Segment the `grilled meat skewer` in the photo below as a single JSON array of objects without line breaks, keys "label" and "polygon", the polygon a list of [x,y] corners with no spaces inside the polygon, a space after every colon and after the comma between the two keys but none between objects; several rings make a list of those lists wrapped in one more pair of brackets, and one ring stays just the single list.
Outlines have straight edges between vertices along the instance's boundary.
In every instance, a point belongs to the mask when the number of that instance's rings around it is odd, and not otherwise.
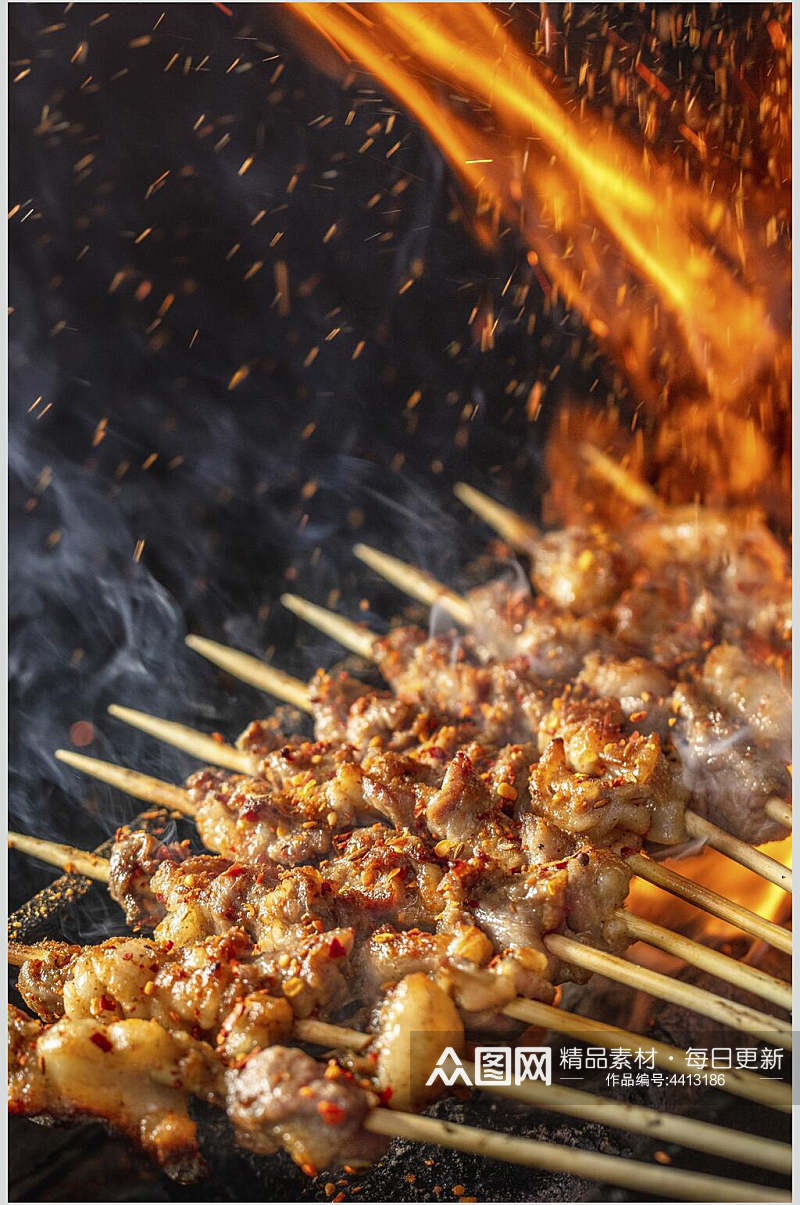
[{"label": "grilled meat skewer", "polygon": [[[421,703],[458,719],[476,722],[485,741],[526,741],[536,732],[542,747],[541,721],[555,698],[575,693],[599,704],[603,695],[615,699],[628,728],[658,735],[689,791],[696,790],[698,809],[733,834],[757,844],[781,835],[781,829],[763,809],[769,798],[787,796],[791,788],[787,765],[790,756],[788,695],[774,671],[727,644],[718,645],[696,662],[674,667],[670,673],[639,655],[621,659],[606,652],[581,652],[581,668],[574,685],[559,689],[542,677],[523,654],[508,662],[483,659],[472,637],[454,643],[452,637],[426,638],[420,629],[397,628],[383,638],[373,638],[373,657],[403,703]],[[707,696],[701,730],[685,723],[679,693],[695,680],[703,684]],[[284,601],[313,624],[326,612],[287,595]],[[726,718],[727,736],[721,747],[701,732],[713,728],[721,711]],[[743,775],[751,785],[746,807],[736,784]],[[708,773],[697,774],[697,764],[713,759]],[[312,687],[312,706],[319,692]],[[715,789],[708,790],[709,775]],[[321,617],[318,626],[329,627]]]},{"label": "grilled meat skewer", "polygon": [[[788,1195],[737,1181],[659,1167],[444,1122],[408,1113],[393,1114],[372,1107],[374,1095],[331,1060],[326,1067],[298,1050],[275,1046],[255,1053],[242,1066],[221,1071],[209,1049],[196,1042],[188,1058],[183,1045],[152,1022],[76,1023],[64,1020],[46,1029],[13,1008],[10,1017],[11,1048],[9,1101],[12,1112],[65,1120],[86,1116],[100,1118],[121,1129],[180,1180],[195,1180],[202,1164],[186,1106],[191,1092],[225,1108],[238,1144],[262,1154],[284,1147],[310,1176],[325,1166],[358,1166],[378,1158],[388,1138],[395,1135],[531,1166],[574,1172],[649,1194],[667,1189],[677,1198],[735,1200],[789,1199]],[[653,1126],[651,1118],[638,1117],[638,1128]],[[782,1151],[775,1149],[781,1171],[786,1166]],[[162,1087],[165,1078],[171,1086],[167,1095]]]},{"label": "grilled meat skewer", "polygon": [[[96,1019],[105,1024],[132,1018],[155,1021],[167,1031],[210,1044],[227,1066],[235,1066],[258,1050],[290,1040],[296,1019],[272,965],[241,929],[234,929],[183,948],[142,937],[113,938],[97,946],[73,947],[61,942],[41,943],[22,964],[17,986],[26,1004],[44,1021],[53,1024],[64,1016],[75,1022]],[[418,971],[403,976],[370,1001],[372,1023],[368,1034],[332,1027],[335,1034],[362,1036],[364,1049],[371,1042],[375,1051],[373,1071],[376,1084],[394,1108],[418,1108],[435,1098],[437,1087],[426,1083],[445,1044],[463,1051],[463,1024],[449,994],[430,977]],[[412,1033],[414,1037],[413,1082],[409,1079]]]},{"label": "grilled meat skewer", "polygon": [[[525,519],[462,482],[454,488],[460,500],[479,515],[508,542],[531,558],[531,579],[540,596],[552,606],[578,615],[595,614],[619,601],[625,591],[646,581],[668,592],[680,582],[683,595],[712,595],[727,628],[725,639],[737,640],[748,631],[783,642],[789,639],[791,621],[791,590],[786,551],[757,516],[698,506],[665,507],[655,496],[643,507],[644,513],[615,532],[596,525],[572,526],[543,533]],[[378,554],[359,545],[356,553],[375,567]]]},{"label": "grilled meat skewer", "polygon": [[[420,969],[436,974],[471,1025],[491,1024],[495,1013],[513,1014],[506,1007],[512,994],[550,999],[553,979],[576,978],[603,965],[603,973],[624,983],[638,975],[644,989],[661,999],[672,1000],[760,1036],[778,1034],[789,1044],[789,1028],[757,1012],[737,1006],[712,993],[677,984],[664,975],[638,970],[609,951],[609,945],[631,931],[625,911],[618,908],[602,913],[602,900],[613,905],[613,893],[621,891],[621,864],[605,851],[596,851],[593,859],[586,853],[506,882],[471,874],[481,868],[455,866],[457,887],[441,888],[441,911],[426,933],[402,932],[388,950],[382,950],[383,964],[402,961],[401,975]],[[231,898],[230,877],[241,878],[246,869],[233,866],[221,875],[210,868],[211,882],[201,883],[197,898],[198,873],[181,873],[162,882],[160,894],[147,890],[144,903],[155,924],[159,902],[171,909],[155,934],[161,940],[192,941],[208,932],[239,925],[265,929],[261,947],[274,956],[276,978],[289,977],[294,1008],[302,1017],[327,998],[330,962],[348,952],[340,940],[329,943],[322,936],[326,927],[348,918],[332,912],[326,889],[344,895],[346,907],[364,913],[374,899],[376,866],[360,866],[355,891],[338,881],[336,888],[310,866],[284,872],[274,893],[264,894],[264,882],[246,883],[239,898]],[[357,921],[352,925],[356,950],[351,964],[339,963],[337,970],[355,992],[360,971],[369,974],[378,964],[371,949],[365,952]],[[377,890],[377,902],[383,917],[401,868],[395,864]],[[375,946],[395,940],[383,932],[375,936]],[[169,864],[162,860],[152,886]],[[167,891],[178,886],[177,896],[167,900]],[[368,998],[371,984],[356,993]],[[390,976],[397,979],[399,965],[393,965]],[[415,888],[410,901],[420,901]],[[206,857],[205,863],[225,861]],[[375,921],[366,930],[374,935]]]},{"label": "grilled meat skewer", "polygon": [[[277,980],[293,979],[291,1003],[296,1015],[308,1015],[333,1000],[337,1008],[359,993],[369,999],[376,985],[419,969],[432,972],[444,965],[457,990],[461,961],[472,976],[474,1008],[463,1002],[465,1012],[489,1012],[501,1006],[498,995],[553,999],[553,976],[582,978],[581,973],[560,964],[545,952],[541,934],[559,932],[618,950],[627,944],[624,927],[615,916],[628,891],[630,871],[611,851],[584,850],[555,863],[509,873],[489,869],[478,859],[449,862],[410,834],[374,826],[341,839],[339,855],[315,867],[295,867],[275,875],[210,856],[189,857],[185,846],[165,846],[144,833],[120,834],[111,857],[110,892],[125,909],[130,924],[155,928],[157,940],[186,944],[239,924],[274,960]],[[476,973],[491,963],[487,975]]]},{"label": "grilled meat skewer", "polygon": [[107,1022],[66,1017],[47,1027],[9,1006],[9,1110],[13,1113],[72,1121],[88,1117],[103,1119],[135,1142],[170,1176],[185,1183],[200,1179],[205,1166],[198,1147],[196,1126],[187,1111],[191,1094],[226,1110],[238,1144],[263,1155],[284,1147],[309,1175],[328,1167],[369,1164],[385,1150],[387,1139],[364,1130],[364,1121],[379,1099],[333,1061],[324,1066],[299,1050],[278,1045],[259,1049],[238,1066],[226,1067],[209,1046],[180,1032],[169,1032],[155,1021],[136,1018]]}]

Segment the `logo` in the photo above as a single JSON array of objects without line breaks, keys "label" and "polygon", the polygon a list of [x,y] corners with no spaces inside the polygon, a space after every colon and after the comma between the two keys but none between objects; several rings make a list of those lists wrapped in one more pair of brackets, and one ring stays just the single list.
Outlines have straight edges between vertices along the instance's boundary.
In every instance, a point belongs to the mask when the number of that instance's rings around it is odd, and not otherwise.
[{"label": "logo", "polygon": [[[426,1086],[430,1086],[440,1080],[445,1087],[450,1087],[459,1082],[468,1086],[472,1085],[466,1070],[459,1056],[453,1048],[449,1046],[444,1048],[437,1061],[434,1068],[426,1082]],[[452,1070],[446,1070],[448,1064],[452,1065]]]},{"label": "logo", "polygon": [[469,1087],[477,1087],[497,1085],[506,1086],[534,1081],[539,1081],[549,1086],[552,1081],[552,1051],[545,1047],[519,1047],[513,1050],[507,1047],[475,1047],[475,1064],[464,1063],[453,1047],[448,1046],[441,1053],[426,1083],[428,1087],[439,1081],[448,1088],[459,1082]]}]

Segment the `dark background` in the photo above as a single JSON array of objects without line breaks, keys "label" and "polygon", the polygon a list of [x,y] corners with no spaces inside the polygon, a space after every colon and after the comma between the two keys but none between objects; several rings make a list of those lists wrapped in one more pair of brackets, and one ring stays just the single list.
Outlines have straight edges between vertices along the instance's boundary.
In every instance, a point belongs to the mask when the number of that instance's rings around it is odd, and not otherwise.
[{"label": "dark background", "polygon": [[[209,666],[181,642],[188,630],[273,658],[302,677],[342,654],[309,629],[297,626],[276,600],[287,586],[346,612],[384,624],[402,600],[371,577],[349,554],[355,537],[415,560],[458,586],[464,564],[486,551],[487,530],[469,521],[450,493],[454,480],[465,479],[534,514],[544,486],[543,440],[564,401],[590,397],[626,408],[633,404],[614,365],[605,361],[577,320],[545,303],[513,230],[503,230],[494,251],[480,248],[462,197],[432,142],[366,74],[356,73],[345,89],[309,62],[297,42],[282,6],[234,4],[231,17],[211,5],[16,5],[10,7],[10,827],[94,847],[137,809],[122,794],[97,787],[53,761],[52,749],[87,737],[86,751],[175,780],[191,767],[181,754],[159,746],[107,717],[105,707],[115,700],[231,737],[267,703]],[[668,83],[679,103],[657,99],[668,153],[691,156],[676,132],[687,96],[718,121],[718,141],[731,129],[749,150],[748,173],[757,186],[770,187],[769,158],[745,86],[755,95],[770,68],[769,6],[548,5],[553,34],[549,63],[569,93],[585,95],[580,66],[588,61],[593,79],[592,104],[637,140],[647,93],[631,65],[645,60]],[[105,934],[119,915],[99,891],[62,920],[66,936],[92,939]],[[53,873],[13,855],[9,880],[13,908]],[[531,41],[542,16],[537,6],[510,9],[520,36]],[[533,284],[522,309],[505,287],[511,272]],[[741,81],[734,106],[719,99],[719,70]],[[544,388],[541,412],[534,423],[525,401],[537,382]],[[720,172],[735,176],[740,166],[723,150]],[[277,296],[285,264],[290,312]],[[729,63],[719,41],[737,47]]]}]

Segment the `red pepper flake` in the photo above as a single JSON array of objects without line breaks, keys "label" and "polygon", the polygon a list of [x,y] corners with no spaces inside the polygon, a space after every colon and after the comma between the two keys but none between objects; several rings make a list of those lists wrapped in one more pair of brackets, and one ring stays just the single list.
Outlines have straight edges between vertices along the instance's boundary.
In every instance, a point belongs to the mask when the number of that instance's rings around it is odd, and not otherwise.
[{"label": "red pepper flake", "polygon": [[102,1009],[106,1011],[113,1011],[116,1007],[116,1000],[111,996],[104,994],[102,994],[100,998],[100,1004]]},{"label": "red pepper flake", "polygon": [[331,942],[329,948],[329,954],[332,959],[337,959],[346,956],[347,951],[344,945],[340,942],[338,938],[334,937]]},{"label": "red pepper flake", "polygon": [[339,1125],[345,1120],[346,1114],[345,1110],[340,1106],[332,1102],[323,1100],[318,1102],[317,1107],[319,1113],[325,1123],[329,1125]]},{"label": "red pepper flake", "polygon": [[391,1086],[387,1086],[378,1093],[378,1099],[382,1105],[387,1105],[393,1095],[393,1090]]},{"label": "red pepper flake", "polygon": [[104,1034],[97,1032],[90,1036],[90,1040],[100,1049],[105,1053],[111,1051],[113,1047],[111,1042]]}]

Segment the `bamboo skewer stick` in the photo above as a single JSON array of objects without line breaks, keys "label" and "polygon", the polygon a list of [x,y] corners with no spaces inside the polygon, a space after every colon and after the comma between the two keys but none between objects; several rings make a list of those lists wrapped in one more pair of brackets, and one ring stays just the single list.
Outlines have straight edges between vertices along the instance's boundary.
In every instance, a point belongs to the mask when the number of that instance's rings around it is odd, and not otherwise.
[{"label": "bamboo skewer stick", "polygon": [[658,512],[664,510],[665,506],[659,496],[651,487],[624,468],[594,445],[584,441],[578,450],[589,465],[624,497],[639,509]]},{"label": "bamboo skewer stick", "polygon": [[[608,1050],[617,1049],[653,1051],[653,1064],[668,1073],[691,1074],[697,1070],[692,1064],[686,1051],[635,1032],[571,1012],[555,1006],[518,997],[502,1009],[503,1014],[517,1020],[558,1033],[588,1044],[601,1046]],[[746,1070],[735,1069],[725,1072],[725,1091],[785,1113],[792,1112],[792,1085],[776,1081],[763,1079]]]},{"label": "bamboo skewer stick", "polygon": [[[661,1113],[654,1109],[620,1102],[606,1096],[599,1098],[591,1093],[555,1083],[549,1085],[533,1082],[522,1084],[496,1085],[487,1090],[531,1106],[582,1120],[596,1121],[616,1129],[644,1134],[658,1141],[677,1144],[693,1149],[761,1167],[786,1175],[791,1174],[791,1145],[768,1139],[767,1151],[763,1149],[765,1138],[698,1121],[694,1118]],[[474,1083],[474,1065],[464,1062],[465,1068]]]},{"label": "bamboo skewer stick", "polygon": [[566,1173],[639,1191],[646,1196],[668,1194],[674,1198],[697,1200],[761,1201],[792,1200],[788,1193],[700,1173],[656,1166],[618,1157],[457,1124],[429,1117],[378,1109],[367,1115],[363,1127],[376,1133],[432,1144],[517,1164]]},{"label": "bamboo skewer stick", "polygon": [[137,798],[153,804],[180,812],[193,819],[197,811],[188,791],[175,785],[106,761],[59,748],[55,753],[57,759],[112,786],[116,787]]},{"label": "bamboo skewer stick", "polygon": [[243,773],[252,773],[256,768],[255,760],[245,752],[228,743],[179,723],[163,719],[128,707],[112,704],[108,708],[108,713],[125,723],[142,731],[163,742],[211,764]]},{"label": "bamboo skewer stick", "polygon": [[[686,1052],[676,1047],[650,1040],[643,1035],[580,1016],[547,1004],[518,997],[500,1010],[505,1016],[610,1049],[621,1046],[627,1049],[638,1049],[645,1041],[647,1051],[653,1050],[655,1064],[665,1070],[690,1073],[693,1069]],[[11,832],[8,845],[61,869],[68,868],[100,882],[108,882],[108,860],[79,849]],[[792,1106],[791,1087],[783,1083],[762,1079],[750,1072],[736,1069],[725,1073],[725,1089],[734,1094],[784,1112],[790,1112]],[[364,1035],[352,1030],[343,1035],[338,1027],[325,1022],[305,1020],[295,1022],[295,1033],[303,1040],[327,1046],[339,1044],[355,1050],[363,1050],[366,1044]]]},{"label": "bamboo skewer stick", "polygon": [[734,837],[723,829],[692,811],[687,809],[685,816],[685,827],[690,836],[704,840],[719,852],[723,853],[785,891],[792,893],[792,874],[790,869],[763,852]]},{"label": "bamboo skewer stick", "polygon": [[38,859],[69,873],[81,874],[91,879],[108,884],[109,880],[109,863],[107,858],[65,844],[44,840],[16,832],[8,832],[8,847]]},{"label": "bamboo skewer stick", "polygon": [[359,544],[354,547],[354,552],[378,574],[411,598],[431,607],[436,600],[460,623],[467,628],[473,625],[475,617],[473,610],[467,599],[408,562],[367,545]]},{"label": "bamboo skewer stick", "polygon": [[371,631],[325,608],[319,606],[295,594],[285,593],[280,596],[282,604],[300,618],[357,655],[369,660],[374,660],[376,637]]},{"label": "bamboo skewer stick", "polygon": [[[725,981],[733,983],[787,1009],[791,1009],[791,986],[759,969],[739,962],[688,938],[619,909],[617,917],[625,922],[632,936],[671,953]],[[132,709],[111,705],[109,712],[159,739],[202,757],[207,753],[222,749],[232,758],[228,766],[234,766],[233,755],[240,759],[235,766],[243,772],[252,774],[257,769],[248,755],[232,746],[218,743],[213,738],[189,728]],[[214,764],[226,764],[213,759]],[[94,759],[85,759],[92,765]]]},{"label": "bamboo skewer stick", "polygon": [[[362,543],[357,543],[352,550],[356,556],[380,575],[407,592],[429,607],[440,604],[460,623],[466,626],[471,625],[474,618],[472,608],[464,598],[440,582],[429,573],[399,560]],[[401,585],[402,580],[406,582],[406,586]],[[413,583],[413,590],[408,588]]]},{"label": "bamboo skewer stick", "polygon": [[[657,1110],[597,1096],[588,1092],[556,1084],[546,1085],[535,1081],[509,1085],[489,1084],[481,1086],[483,1090],[513,1099],[533,1107],[603,1124],[612,1128],[644,1134],[658,1141],[676,1144],[761,1167],[783,1174],[791,1174],[791,1147],[785,1143],[753,1136],[719,1126],[661,1112]],[[296,1019],[293,1028],[293,1036],[298,1040],[330,1049],[364,1052],[372,1042],[374,1035],[322,1021]],[[8,951],[8,962],[16,967],[40,955],[42,947],[11,942]],[[475,1067],[468,1060],[461,1060],[472,1083],[476,1082]]]},{"label": "bamboo skewer stick", "polygon": [[358,1030],[336,1025],[328,1022],[312,1019],[294,1019],[293,1035],[302,1041],[328,1048],[344,1049],[360,1053],[365,1051],[372,1041],[371,1035]]},{"label": "bamboo skewer stick", "polygon": [[775,923],[766,919],[704,886],[640,854],[632,854],[626,860],[638,876],[705,911],[789,954],[792,952],[792,934]]},{"label": "bamboo skewer stick", "polygon": [[771,798],[765,806],[765,811],[769,817],[788,829],[792,829],[792,808],[782,800],[777,798]]},{"label": "bamboo skewer stick", "polygon": [[241,680],[305,711],[311,711],[311,703],[308,688],[306,684],[251,655],[199,636],[188,635],[185,643],[195,651]]},{"label": "bamboo skewer stick", "polygon": [[[745,842],[706,820],[690,809],[684,812],[687,829],[692,836],[700,837],[715,849],[787,891],[791,891],[791,871],[780,863]],[[370,647],[367,633],[363,627],[294,595],[284,595],[282,601],[304,620],[360,654],[374,658],[376,636],[372,634]],[[376,552],[373,566],[380,573],[379,565],[386,561],[394,563],[390,580],[412,596],[421,599],[421,594],[417,592],[417,571],[398,560]],[[411,569],[411,575],[406,579],[405,571]],[[401,586],[401,578],[407,583]]]},{"label": "bamboo skewer stick", "polygon": [[792,1048],[792,1032],[790,1024],[693,985],[638,965],[626,959],[559,934],[550,934],[543,937],[544,946],[556,957],[665,1001],[673,1003],[743,1032],[751,1034],[788,1050]]},{"label": "bamboo skewer stick", "polygon": [[616,914],[617,918],[625,924],[629,934],[635,941],[642,941],[680,958],[720,979],[734,984],[787,1010],[792,1009],[792,988],[790,984],[746,963],[741,963],[713,948],[702,944],[621,908]]},{"label": "bamboo skewer stick", "polygon": [[454,486],[454,493],[462,503],[480,517],[510,545],[520,551],[534,553],[542,534],[535,525],[525,520],[515,512],[468,484],[460,482]]}]

